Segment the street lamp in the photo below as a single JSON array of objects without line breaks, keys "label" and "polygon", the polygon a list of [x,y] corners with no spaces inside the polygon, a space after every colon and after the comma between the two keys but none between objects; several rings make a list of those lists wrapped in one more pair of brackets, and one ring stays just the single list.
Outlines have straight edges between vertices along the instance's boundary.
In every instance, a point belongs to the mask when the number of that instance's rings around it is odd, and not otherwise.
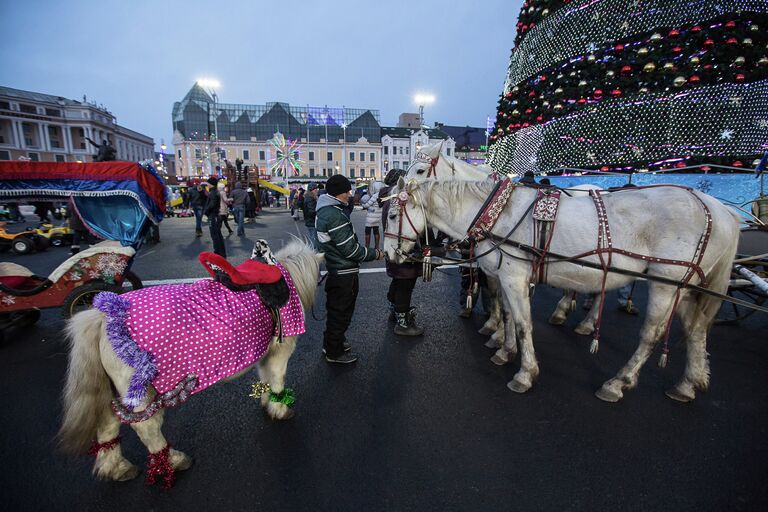
[{"label": "street lamp", "polygon": [[419,107],[419,116],[420,128],[424,127],[424,106],[432,104],[435,100],[434,95],[428,94],[419,93],[414,96],[414,101]]},{"label": "street lamp", "polygon": [[[220,160],[218,148],[218,131],[217,120],[218,116],[217,107],[217,98],[216,89],[220,87],[220,83],[217,80],[209,78],[198,79],[196,82],[210,93],[214,101],[213,105],[214,111],[214,135],[216,142],[216,146],[215,146],[217,157],[217,164],[219,164]],[[214,174],[211,161],[210,160],[210,151],[209,154],[209,166],[210,174]],[[213,140],[210,141],[212,144]]]},{"label": "street lamp", "polygon": [[342,164],[342,168],[344,171],[345,176],[347,173],[347,168],[346,157],[347,153],[346,138],[346,131],[347,125],[348,124],[344,123],[340,126],[342,126],[343,132],[343,143]]}]

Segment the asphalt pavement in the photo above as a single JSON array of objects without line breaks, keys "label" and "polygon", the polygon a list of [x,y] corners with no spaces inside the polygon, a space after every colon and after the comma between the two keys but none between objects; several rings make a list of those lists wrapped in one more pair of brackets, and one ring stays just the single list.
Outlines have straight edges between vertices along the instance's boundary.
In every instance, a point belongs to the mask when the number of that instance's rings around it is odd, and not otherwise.
[{"label": "asphalt pavement", "polygon": [[[756,314],[739,325],[715,326],[710,334],[711,387],[690,404],[676,403],[663,394],[682,373],[685,353],[676,327],[667,369],[657,368],[658,350],[642,371],[638,387],[617,404],[603,403],[592,394],[623,365],[635,348],[642,315],[644,286],[639,286],[640,318],[616,311],[614,295],[609,294],[599,353],[589,354],[590,339],[572,332],[584,312],[574,312],[563,327],[546,323],[560,292],[541,285],[533,298],[535,344],[542,374],[529,392],[520,396],[505,387],[519,366],[518,360],[501,368],[488,361],[493,352],[477,332],[484,320],[478,312],[470,319],[458,318],[458,275],[450,269],[436,272],[432,283],[417,283],[413,301],[426,334],[418,339],[395,337],[387,320],[385,273],[375,271],[360,275],[360,295],[348,337],[360,359],[355,365],[330,366],[321,356],[325,296],[321,289],[287,373],[287,384],[296,392],[295,418],[284,422],[270,420],[248,395],[256,374],[202,391],[181,407],[167,411],[164,432],[171,444],[196,459],[192,468],[179,474],[171,492],[144,485],[143,477],[121,483],[96,481],[91,475],[92,457],[58,453],[52,440],[61,419],[60,396],[66,365],[66,347],[63,337],[60,310],[46,310],[36,325],[13,333],[0,348],[0,505],[4,510],[109,511],[126,510],[183,511],[256,510],[367,511],[652,510],[765,510],[768,503],[768,317]],[[194,219],[172,218],[162,222],[160,243],[142,248],[133,269],[147,283],[207,276],[196,258],[199,251],[212,250],[209,236],[194,238]],[[237,264],[249,257],[254,239],[266,237],[275,250],[304,229],[285,212],[271,210],[246,227],[246,237],[227,236],[228,259]],[[29,256],[2,255],[45,275],[66,258],[67,249],[57,248]],[[147,452],[131,429],[123,427],[123,454],[144,469]],[[358,211],[352,215],[361,239],[364,214]],[[380,261],[363,268],[381,269]]]}]

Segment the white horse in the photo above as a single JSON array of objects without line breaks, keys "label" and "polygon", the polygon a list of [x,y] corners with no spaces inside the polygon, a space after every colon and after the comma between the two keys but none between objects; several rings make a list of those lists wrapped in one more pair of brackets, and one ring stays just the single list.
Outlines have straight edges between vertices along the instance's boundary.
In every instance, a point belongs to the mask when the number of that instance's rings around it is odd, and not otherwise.
[{"label": "white horse", "polygon": [[[697,256],[698,248],[708,224],[705,207],[711,214],[711,231],[707,245],[698,264],[707,283],[694,272],[690,282],[720,293],[726,291],[739,236],[738,217],[717,200],[703,193],[672,186],[641,189],[628,189],[604,195],[603,199],[612,237],[612,247],[644,256],[640,259],[614,252],[611,263],[613,267],[679,282],[689,273],[688,267],[660,262],[652,259],[690,261]],[[635,387],[640,369],[650,355],[657,341],[665,334],[672,311],[677,311],[687,335],[687,363],[683,378],[666,394],[675,400],[688,401],[695,398],[695,389],[705,390],[710,382],[706,347],[707,332],[722,301],[718,298],[649,279],[648,306],[638,348],[625,366],[596,393],[599,399],[616,402],[623,397],[623,391]],[[415,238],[429,225],[461,239],[494,185],[486,182],[441,181],[418,183],[401,180],[395,192],[406,192],[408,199],[401,209],[406,211],[411,221],[403,224],[403,235]],[[531,268],[529,253],[512,245],[503,244],[504,258],[488,239],[478,243],[476,254],[491,252],[478,261],[486,272],[497,275],[508,315],[506,330],[515,329],[521,353],[521,367],[507,387],[517,392],[527,392],[540,372],[533,348],[529,292]],[[574,256],[595,250],[599,229],[595,205],[591,198],[564,197],[561,202],[550,250],[555,254]],[[589,293],[600,291],[605,277],[605,289],[614,289],[624,286],[635,278],[553,259],[547,261],[547,282],[555,287]],[[518,186],[493,230],[496,235],[506,235],[520,221],[519,227],[508,239],[513,242],[532,245],[533,219],[525,213],[536,196],[536,190]],[[398,240],[386,238],[384,246],[389,258],[399,261],[410,248],[408,240],[401,240],[401,251],[397,250]],[[600,266],[598,256],[585,256],[584,261]]]},{"label": "white horse", "polygon": [[[106,315],[97,309],[90,309],[74,316],[67,326],[67,333],[71,346],[66,382],[63,394],[64,417],[59,436],[62,448],[70,452],[83,452],[91,440],[96,439],[96,459],[93,471],[99,479],[123,481],[136,477],[140,471],[122,455],[118,438],[121,422],[109,406],[114,397],[112,385],[120,397],[126,397],[135,370],[123,362],[116,353],[107,334]],[[291,276],[304,311],[310,308],[314,300],[320,263],[324,256],[296,239],[277,252],[275,256]],[[221,381],[234,380],[257,366],[260,380],[270,386],[272,393],[281,394],[284,390],[284,382],[288,360],[295,349],[297,337],[284,337],[280,343],[276,336],[271,339],[267,353],[256,363]],[[171,468],[170,473],[190,467],[192,459],[180,451],[168,448],[168,444],[161,431],[164,412],[162,408],[148,419],[131,424],[150,454],[150,460],[163,450]],[[261,404],[273,419],[288,419],[294,414],[286,404],[270,400],[268,394],[261,394]],[[157,392],[150,386],[146,398],[135,410],[144,410],[153,400]]]},{"label": "white horse", "polygon": [[[443,153],[443,141],[424,147],[415,157],[407,171],[406,180],[421,182],[431,179],[451,179],[467,181],[480,181],[494,179],[494,170],[486,165],[476,166]],[[493,299],[489,309],[491,315],[479,331],[480,334],[492,335],[485,346],[498,349],[491,359],[494,364],[501,365],[507,364],[514,356],[513,351],[507,348],[504,320],[501,311],[501,299],[498,288],[498,282],[493,275],[488,275],[489,294]],[[579,335],[591,335],[595,330],[595,326],[603,298],[599,294],[593,302],[588,314],[574,329]],[[566,289],[550,318],[550,323],[558,325],[565,323],[567,316],[572,309],[572,293]],[[603,190],[594,184],[582,184],[568,189],[568,194],[575,197],[588,196],[590,190]],[[514,336],[514,329],[509,335]]]}]

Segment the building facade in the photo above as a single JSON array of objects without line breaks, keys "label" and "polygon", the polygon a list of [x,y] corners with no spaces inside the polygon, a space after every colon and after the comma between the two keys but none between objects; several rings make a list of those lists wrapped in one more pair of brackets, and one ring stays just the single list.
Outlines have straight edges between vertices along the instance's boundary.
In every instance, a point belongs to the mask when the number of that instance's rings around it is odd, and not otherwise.
[{"label": "building facade", "polygon": [[[327,177],[337,173],[356,179],[382,178],[381,130],[378,110],[322,107],[295,107],[286,103],[274,102],[259,105],[218,103],[218,98],[196,83],[181,101],[174,104],[172,115],[174,131],[173,148],[178,179],[193,179],[224,173],[228,163],[232,164],[239,159],[249,172],[249,181],[258,177],[282,181],[298,178]],[[276,165],[286,154],[299,170],[291,167],[287,170]]]},{"label": "building facade", "polygon": [[406,170],[415,156],[422,147],[443,141],[442,152],[448,156],[455,156],[455,142],[448,134],[437,128],[431,129],[415,129],[396,127],[381,127],[381,142],[384,173],[391,169],[401,169]]},{"label": "building facade", "polygon": [[27,159],[35,161],[80,162],[92,161],[98,149],[88,139],[100,144],[105,140],[115,148],[117,160],[132,161],[149,160],[153,158],[154,143],[152,138],[117,124],[115,117],[104,107],[88,101],[84,97],[82,102],[61,97],[0,86],[0,160]]},{"label": "building facade", "polygon": [[455,142],[455,157],[472,164],[476,165],[485,163],[489,135],[485,129],[481,128],[465,126],[457,126],[445,125],[441,123],[436,123],[436,127],[450,136]]}]

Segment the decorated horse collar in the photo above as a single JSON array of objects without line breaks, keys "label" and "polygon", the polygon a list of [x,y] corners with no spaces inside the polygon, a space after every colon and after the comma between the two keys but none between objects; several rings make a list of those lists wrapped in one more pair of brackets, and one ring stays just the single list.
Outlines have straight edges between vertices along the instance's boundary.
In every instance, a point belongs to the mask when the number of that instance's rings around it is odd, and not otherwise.
[{"label": "decorated horse collar", "polygon": [[484,239],[492,230],[517,185],[509,177],[497,182],[493,190],[470,225],[467,232],[469,238],[472,238],[477,241]]}]

